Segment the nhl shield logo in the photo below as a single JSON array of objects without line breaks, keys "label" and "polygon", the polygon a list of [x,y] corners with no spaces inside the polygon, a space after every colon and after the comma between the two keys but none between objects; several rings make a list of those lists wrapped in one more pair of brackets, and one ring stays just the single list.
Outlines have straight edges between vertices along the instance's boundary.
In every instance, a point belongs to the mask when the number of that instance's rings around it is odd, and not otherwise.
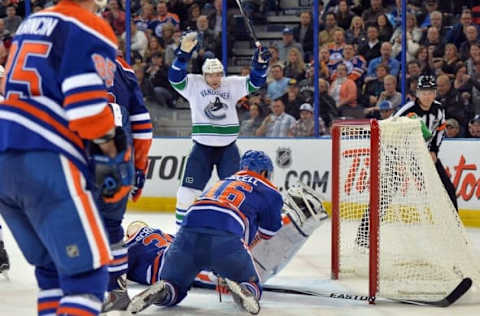
[{"label": "nhl shield logo", "polygon": [[284,147],[279,147],[277,150],[276,160],[276,164],[281,168],[286,168],[290,166],[292,161],[291,150],[290,148]]}]

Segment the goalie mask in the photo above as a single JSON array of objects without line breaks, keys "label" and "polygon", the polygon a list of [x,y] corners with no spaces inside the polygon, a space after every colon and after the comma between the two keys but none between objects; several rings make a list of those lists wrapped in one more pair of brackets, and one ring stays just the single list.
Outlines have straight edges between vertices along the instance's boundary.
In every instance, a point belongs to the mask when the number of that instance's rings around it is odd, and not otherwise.
[{"label": "goalie mask", "polygon": [[325,209],[323,208],[322,201],[316,192],[307,186],[300,182],[300,183],[290,188],[285,195],[283,212],[291,215],[295,221],[301,224],[311,217],[317,218],[321,220],[325,219],[327,216]]},{"label": "goalie mask", "polygon": [[126,231],[126,235],[127,239],[129,239],[137,234],[137,232],[141,230],[143,227],[147,227],[148,225],[148,224],[142,221],[132,221],[128,226]]}]

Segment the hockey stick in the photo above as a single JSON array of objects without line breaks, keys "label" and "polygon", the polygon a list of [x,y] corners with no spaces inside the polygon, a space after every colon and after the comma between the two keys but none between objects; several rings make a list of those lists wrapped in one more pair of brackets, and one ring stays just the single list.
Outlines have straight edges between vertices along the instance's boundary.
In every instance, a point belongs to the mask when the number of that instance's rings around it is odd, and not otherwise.
[{"label": "hockey stick", "polygon": [[243,17],[249,31],[250,35],[254,41],[255,45],[257,48],[261,46],[261,45],[260,41],[258,41],[253,25],[251,21],[247,16],[244,10],[242,5],[241,0],[236,0],[236,2],[240,10],[240,12]]},{"label": "hockey stick", "polygon": [[[263,288],[264,291],[281,293],[313,296],[329,298],[350,300],[370,302],[375,301],[375,297],[366,296],[343,293],[331,293],[315,291],[310,289],[278,286],[265,284]],[[451,293],[442,299],[435,301],[418,300],[398,299],[385,297],[385,299],[396,302],[424,306],[447,307],[454,303],[468,291],[472,285],[472,280],[469,278],[465,278],[459,283]]]}]

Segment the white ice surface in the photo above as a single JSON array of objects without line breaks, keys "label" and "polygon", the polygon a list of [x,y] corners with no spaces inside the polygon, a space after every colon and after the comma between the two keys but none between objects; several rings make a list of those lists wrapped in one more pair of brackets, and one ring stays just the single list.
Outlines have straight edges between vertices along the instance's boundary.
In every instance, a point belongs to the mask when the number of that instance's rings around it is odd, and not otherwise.
[{"label": "white ice surface", "polygon": [[[261,303],[262,309],[259,315],[289,315],[354,316],[376,316],[380,315],[399,316],[433,315],[438,316],[461,316],[466,315],[471,316],[480,315],[480,305],[467,305],[457,304],[445,309],[440,308],[420,307],[380,301],[375,305],[369,305],[365,303],[345,300],[284,294],[265,292]],[[317,230],[288,266],[274,279],[269,283],[278,284],[290,284],[294,286],[310,287],[328,292],[344,292],[350,290],[343,284],[330,280],[330,223],[328,222]],[[33,268],[27,264],[8,230],[4,228],[4,234],[6,246],[11,260],[10,280],[0,280],[0,316],[26,315],[36,315],[36,284],[33,273]],[[219,302],[217,292],[206,290],[192,290],[187,297],[179,306],[167,309],[154,306],[145,310],[139,315],[183,315],[246,315],[238,310],[229,296],[223,296],[223,303]],[[131,220],[143,220],[153,227],[158,227],[168,232],[175,232],[174,214],[128,213],[124,222],[126,226]],[[474,244],[476,249],[480,254],[480,229],[468,229],[468,233]],[[130,285],[130,295],[138,293],[143,287],[136,285]]]}]

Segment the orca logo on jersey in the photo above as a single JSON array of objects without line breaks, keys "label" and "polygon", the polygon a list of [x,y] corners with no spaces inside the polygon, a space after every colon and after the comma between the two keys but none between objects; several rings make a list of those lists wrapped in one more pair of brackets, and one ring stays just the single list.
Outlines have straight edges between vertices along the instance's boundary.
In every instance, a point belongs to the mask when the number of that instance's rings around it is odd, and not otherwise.
[{"label": "orca logo on jersey", "polygon": [[204,111],[206,115],[209,119],[216,120],[220,120],[226,118],[226,113],[225,113],[228,107],[228,105],[224,103],[223,104],[218,96],[217,95],[214,102],[210,102],[206,107]]}]

